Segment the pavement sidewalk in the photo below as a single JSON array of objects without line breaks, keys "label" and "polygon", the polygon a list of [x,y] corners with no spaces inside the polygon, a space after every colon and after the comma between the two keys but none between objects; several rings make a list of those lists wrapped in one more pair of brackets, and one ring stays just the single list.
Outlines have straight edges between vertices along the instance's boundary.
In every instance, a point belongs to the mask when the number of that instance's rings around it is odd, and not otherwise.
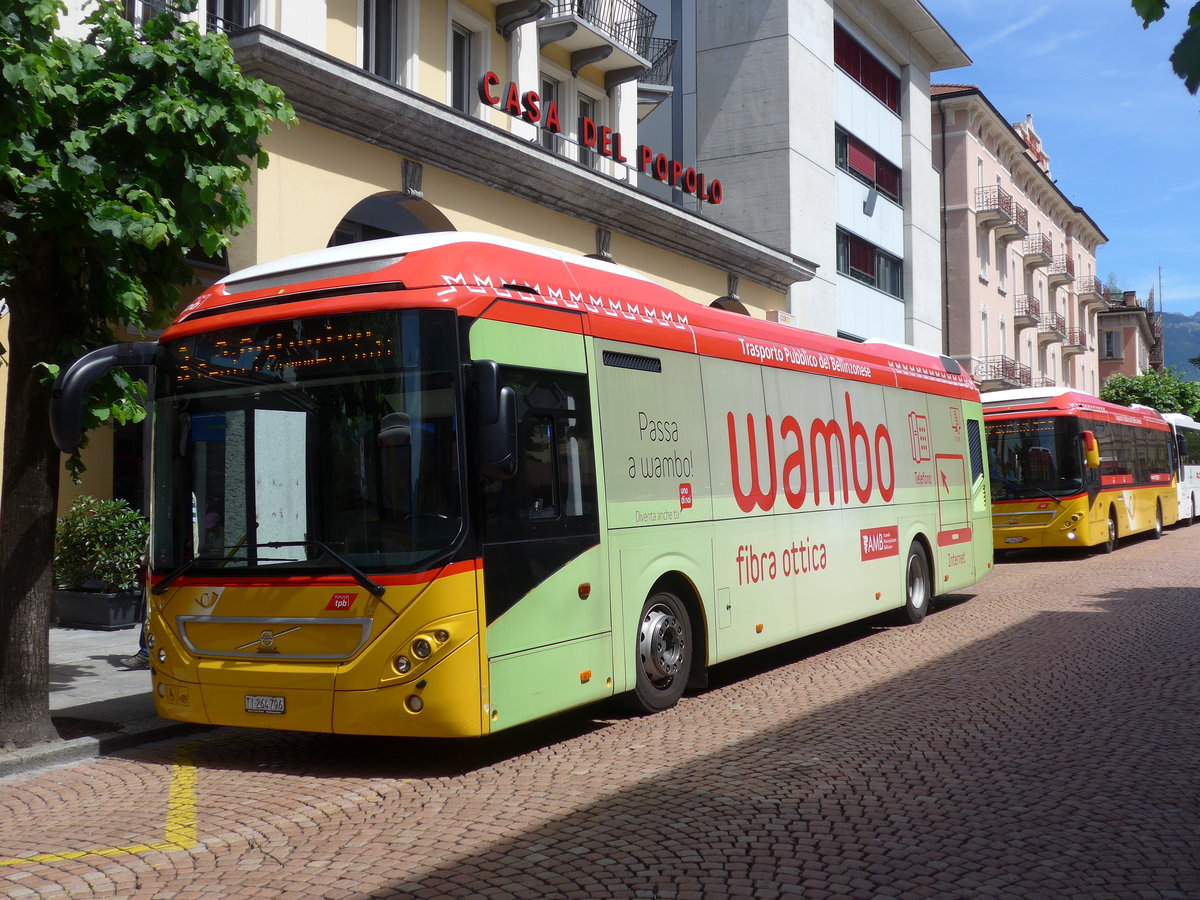
[{"label": "pavement sidewalk", "polygon": [[113,630],[98,630],[52,627],[49,636],[50,672],[49,695],[52,718],[62,740],[0,753],[0,779],[50,766],[91,758],[176,734],[195,730],[196,726],[157,718],[151,694],[151,679],[149,670],[127,670],[120,663],[138,651],[138,627]]}]

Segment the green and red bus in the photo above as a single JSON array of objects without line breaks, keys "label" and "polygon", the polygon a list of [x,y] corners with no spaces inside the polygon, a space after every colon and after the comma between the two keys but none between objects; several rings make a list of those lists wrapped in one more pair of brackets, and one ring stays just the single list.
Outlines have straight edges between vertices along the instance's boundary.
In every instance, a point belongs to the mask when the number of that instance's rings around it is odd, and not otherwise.
[{"label": "green and red bus", "polygon": [[644,712],[669,707],[714,664],[851,621],[883,614],[918,623],[935,595],[973,585],[993,564],[982,411],[976,387],[953,360],[883,343],[853,343],[694,303],[635,273],[609,263],[487,236],[450,233],[400,237],[339,247],[257,266],[225,278],[184,309],[159,340],[96,350],[61,374],[51,412],[56,440],[66,452],[78,444],[79,412],[87,386],[112,365],[152,367],[152,489],[148,628],[157,712],[166,719],[319,732],[428,736],[478,736],[623,693]]}]

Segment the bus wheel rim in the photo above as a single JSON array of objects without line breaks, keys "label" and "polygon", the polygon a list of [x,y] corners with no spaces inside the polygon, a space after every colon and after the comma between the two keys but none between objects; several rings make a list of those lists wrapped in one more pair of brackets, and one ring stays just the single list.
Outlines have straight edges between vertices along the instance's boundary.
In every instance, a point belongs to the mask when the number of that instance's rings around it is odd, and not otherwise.
[{"label": "bus wheel rim", "polygon": [[644,672],[651,681],[658,684],[669,682],[679,671],[684,653],[684,637],[682,625],[674,614],[664,605],[653,605],[646,613],[642,621],[639,636],[639,653]]},{"label": "bus wheel rim", "polygon": [[927,600],[927,593],[924,562],[918,553],[914,553],[909,557],[908,568],[908,601],[911,607],[918,610],[924,607]]}]

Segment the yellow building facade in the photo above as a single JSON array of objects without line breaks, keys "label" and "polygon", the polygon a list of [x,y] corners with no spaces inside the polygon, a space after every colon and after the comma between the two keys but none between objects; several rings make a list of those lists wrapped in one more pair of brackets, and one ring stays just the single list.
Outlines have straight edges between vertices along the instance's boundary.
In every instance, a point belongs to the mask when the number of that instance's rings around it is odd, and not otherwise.
[{"label": "yellow building facade", "polygon": [[[536,0],[492,3],[485,0],[208,0],[195,15],[202,28],[226,31],[242,71],[282,88],[299,117],[293,128],[277,126],[264,143],[271,161],[247,187],[255,222],[234,239],[228,254],[228,271],[285,256],[375,237],[444,230],[480,232],[574,253],[595,254],[637,271],[703,305],[719,301],[761,318],[787,319],[789,287],[814,277],[813,263],[715,223],[707,214],[721,197],[720,172],[701,173],[682,165],[670,147],[648,147],[638,141],[638,122],[671,90],[670,69],[676,49],[651,10],[632,0]],[[80,487],[63,478],[62,503],[79,491],[102,497],[130,494],[134,472],[142,472],[143,438],[104,430],[93,434],[84,458],[89,473]],[[128,3],[133,19],[156,12],[154,3]],[[224,273],[204,269],[200,281],[210,284]],[[674,203],[660,199],[664,180],[672,189]]]}]

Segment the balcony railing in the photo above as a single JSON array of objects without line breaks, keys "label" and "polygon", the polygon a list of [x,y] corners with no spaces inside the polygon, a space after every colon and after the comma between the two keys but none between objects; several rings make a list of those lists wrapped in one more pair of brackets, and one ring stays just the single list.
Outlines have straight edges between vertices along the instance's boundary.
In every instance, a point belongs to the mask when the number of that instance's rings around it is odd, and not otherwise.
[{"label": "balcony railing", "polygon": [[1078,328],[1069,328],[1066,333],[1062,343],[1062,354],[1075,354],[1083,352],[1088,349],[1088,341],[1086,332]]},{"label": "balcony railing", "polygon": [[1040,320],[1040,305],[1037,298],[1028,294],[1019,294],[1014,297],[1014,317],[1017,328],[1037,325]]},{"label": "balcony railing", "polygon": [[1052,312],[1043,315],[1039,325],[1038,334],[1039,342],[1050,343],[1063,340],[1067,332],[1065,316],[1060,313]]},{"label": "balcony railing", "polygon": [[1031,388],[1032,387],[1042,388],[1055,387],[1057,382],[1052,378],[1048,376],[1038,376],[1032,380]]},{"label": "balcony railing", "polygon": [[1026,267],[1030,268],[1049,265],[1053,257],[1052,250],[1052,242],[1048,235],[1040,233],[1032,235],[1028,235],[1024,238],[1023,245],[1024,262]]},{"label": "balcony railing", "polygon": [[998,387],[1026,387],[1030,385],[1030,367],[1006,356],[986,356],[978,359],[974,375],[981,385],[994,389]]},{"label": "balcony railing", "polygon": [[998,222],[1007,222],[1012,220],[1014,204],[1012,195],[997,185],[982,187],[977,187],[975,199],[977,222],[982,225],[986,225]]},{"label": "balcony railing", "polygon": [[1053,257],[1047,270],[1047,279],[1051,287],[1057,286],[1073,282],[1075,275],[1073,258],[1066,254],[1062,254]]},{"label": "balcony railing", "polygon": [[638,79],[639,84],[660,85],[670,85],[672,81],[673,62],[675,54],[676,41],[668,38],[648,37],[646,44],[646,48],[643,54],[651,63],[650,69]]},{"label": "balcony railing", "polygon": [[647,43],[651,35],[657,17],[655,13],[635,0],[556,0],[552,18],[573,16],[589,24],[597,31],[646,59]]}]

